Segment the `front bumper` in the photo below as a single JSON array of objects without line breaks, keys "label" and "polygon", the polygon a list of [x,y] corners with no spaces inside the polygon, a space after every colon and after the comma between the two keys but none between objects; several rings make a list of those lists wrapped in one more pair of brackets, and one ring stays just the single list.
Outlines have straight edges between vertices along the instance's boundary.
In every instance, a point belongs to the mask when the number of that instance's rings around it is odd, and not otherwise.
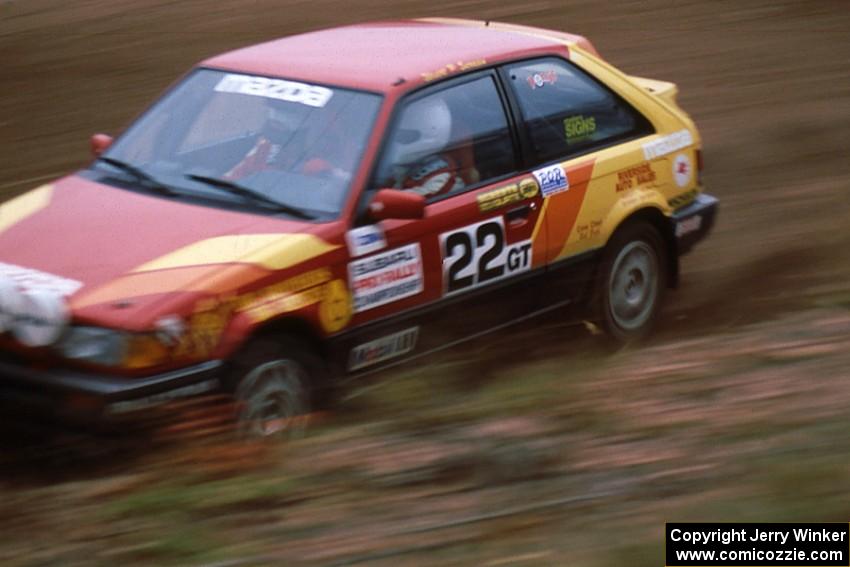
[{"label": "front bumper", "polygon": [[678,254],[682,255],[688,252],[700,241],[707,237],[714,225],[718,207],[718,199],[710,195],[700,194],[691,203],[675,211],[670,219],[676,240]]},{"label": "front bumper", "polygon": [[151,376],[137,378],[86,373],[65,369],[40,370],[31,368],[14,361],[0,360],[0,403],[11,409],[77,421],[94,422],[116,420],[166,403],[173,400],[220,390],[223,363],[217,360],[209,361],[196,365]]}]

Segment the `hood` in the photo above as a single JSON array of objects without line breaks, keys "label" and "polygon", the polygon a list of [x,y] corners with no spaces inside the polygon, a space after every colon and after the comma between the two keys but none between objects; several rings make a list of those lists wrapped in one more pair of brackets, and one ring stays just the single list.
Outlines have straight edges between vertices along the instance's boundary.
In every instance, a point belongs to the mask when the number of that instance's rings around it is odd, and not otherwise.
[{"label": "hood", "polygon": [[[71,307],[75,312],[132,298],[133,311],[147,311],[155,304],[176,293],[199,292],[221,293],[262,277],[272,271],[284,269],[340,247],[316,236],[322,225],[189,204],[103,185],[77,176],[70,176],[50,185],[45,185],[0,205],[0,274],[22,287],[48,288],[69,298]],[[121,317],[124,321],[131,313],[124,310]]]}]

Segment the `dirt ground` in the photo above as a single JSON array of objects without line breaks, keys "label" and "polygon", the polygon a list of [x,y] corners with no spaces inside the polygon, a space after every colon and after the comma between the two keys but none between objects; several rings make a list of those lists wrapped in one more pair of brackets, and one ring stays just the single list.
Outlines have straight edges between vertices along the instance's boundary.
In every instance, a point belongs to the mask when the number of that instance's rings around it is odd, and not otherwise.
[{"label": "dirt ground", "polygon": [[[704,138],[706,187],[722,201],[719,222],[712,237],[684,260],[682,288],[670,296],[663,323],[651,344],[641,351],[605,356],[584,336],[555,322],[471,346],[426,369],[402,373],[386,385],[357,396],[301,442],[279,450],[174,445],[109,458],[90,469],[60,451],[42,459],[32,447],[16,447],[0,460],[0,563],[14,565],[148,563],[239,565],[247,564],[660,565],[664,521],[802,520],[847,521],[850,457],[847,337],[850,332],[850,17],[846,1],[544,1],[509,4],[487,0],[380,1],[216,0],[0,0],[0,196],[7,198],[86,163],[90,133],[117,132],[157,94],[196,61],[224,50],[297,32],[353,21],[438,15],[508,21],[570,31],[588,36],[603,56],[629,73],[677,82],[680,104],[694,117]],[[471,364],[485,369],[484,385],[463,379]]]}]

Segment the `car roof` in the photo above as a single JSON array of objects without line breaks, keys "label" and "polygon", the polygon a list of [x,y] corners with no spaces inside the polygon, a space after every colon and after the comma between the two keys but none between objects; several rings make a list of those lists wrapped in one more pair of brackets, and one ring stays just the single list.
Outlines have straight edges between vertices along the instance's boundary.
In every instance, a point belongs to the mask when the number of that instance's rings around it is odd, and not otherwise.
[{"label": "car roof", "polygon": [[593,52],[593,47],[581,36],[515,25],[452,19],[424,19],[365,23],[311,32],[279,39],[236,50],[207,59],[201,65],[252,74],[284,77],[304,81],[384,92],[396,87],[407,88],[460,70],[498,61],[566,49],[565,44],[579,44]]}]

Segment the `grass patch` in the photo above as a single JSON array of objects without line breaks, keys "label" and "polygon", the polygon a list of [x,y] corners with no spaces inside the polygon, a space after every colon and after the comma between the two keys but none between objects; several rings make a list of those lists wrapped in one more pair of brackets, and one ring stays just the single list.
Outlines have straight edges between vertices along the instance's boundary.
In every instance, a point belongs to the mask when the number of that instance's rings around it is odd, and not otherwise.
[{"label": "grass patch", "polygon": [[111,502],[105,506],[105,514],[109,517],[125,517],[154,516],[197,513],[202,514],[218,511],[225,512],[236,508],[275,504],[293,493],[298,484],[293,478],[259,478],[244,476],[224,480],[210,481],[199,481],[190,476],[179,481],[171,481],[138,491]]}]

